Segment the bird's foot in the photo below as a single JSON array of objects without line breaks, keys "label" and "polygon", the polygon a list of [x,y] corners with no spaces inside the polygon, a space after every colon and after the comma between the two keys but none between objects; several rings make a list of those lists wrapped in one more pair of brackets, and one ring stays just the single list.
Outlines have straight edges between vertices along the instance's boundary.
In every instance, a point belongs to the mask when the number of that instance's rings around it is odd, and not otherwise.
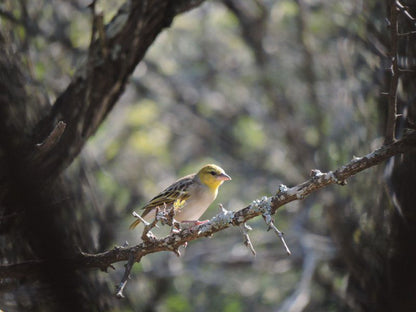
[{"label": "bird's foot", "polygon": [[210,220],[201,220],[203,221],[198,220],[194,220],[192,221],[181,221],[181,223],[185,223],[189,225],[191,227],[199,226],[199,225],[207,223]]},{"label": "bird's foot", "polygon": [[172,223],[171,226],[172,224],[171,231],[173,233],[179,233],[181,229],[181,227],[180,222],[179,222],[174,219],[172,219]]},{"label": "bird's foot", "polygon": [[199,226],[199,225],[204,224],[210,221],[208,220],[201,220],[203,221],[197,220],[193,220],[191,221],[181,221],[181,227],[184,229],[188,229],[192,230]]}]

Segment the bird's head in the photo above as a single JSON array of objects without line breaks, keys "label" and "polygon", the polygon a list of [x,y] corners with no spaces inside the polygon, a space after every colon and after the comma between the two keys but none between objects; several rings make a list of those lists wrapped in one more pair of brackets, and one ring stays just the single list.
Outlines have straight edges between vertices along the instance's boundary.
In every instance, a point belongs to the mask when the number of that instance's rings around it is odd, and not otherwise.
[{"label": "bird's head", "polygon": [[212,164],[208,164],[201,168],[197,174],[197,175],[201,181],[203,183],[213,190],[216,190],[224,181],[231,180],[231,177],[227,174],[225,172],[222,168],[216,165]]}]

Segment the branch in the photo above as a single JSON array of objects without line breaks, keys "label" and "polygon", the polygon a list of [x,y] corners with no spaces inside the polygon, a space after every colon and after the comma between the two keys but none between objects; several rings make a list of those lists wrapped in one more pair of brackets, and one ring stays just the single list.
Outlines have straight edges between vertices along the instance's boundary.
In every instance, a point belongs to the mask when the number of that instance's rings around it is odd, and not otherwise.
[{"label": "branch", "polygon": [[402,13],[412,22],[416,21],[415,20],[415,19],[409,12],[406,8],[406,7],[402,5],[399,1],[400,0],[396,0],[392,2],[394,3],[394,4],[397,8]]},{"label": "branch", "polygon": [[44,154],[39,161],[33,162],[28,161],[42,180],[55,177],[67,167],[79,153],[90,136],[94,134],[97,129],[111,110],[123,92],[128,81],[136,66],[143,58],[148,49],[162,30],[170,25],[175,15],[199,5],[203,1],[187,0],[178,1],[162,0],[154,0],[150,1],[127,1],[108,25],[102,25],[102,16],[93,9],[92,38],[88,52],[88,56],[75,75],[67,88],[58,98],[46,116],[34,129],[34,145],[48,136],[59,120],[65,120],[67,127],[53,152]]},{"label": "branch", "polygon": [[239,226],[244,238],[243,242],[246,247],[249,248],[249,249],[254,256],[256,256],[256,252],[253,245],[252,244],[248,234],[248,231],[250,231],[253,229],[245,223],[244,223]]},{"label": "branch", "polygon": [[126,285],[128,280],[130,277],[130,273],[135,261],[134,253],[131,253],[128,261],[125,265],[125,272],[123,276],[122,280],[120,284],[117,288],[116,298],[120,299],[124,298],[123,291]]},{"label": "branch", "polygon": [[391,77],[389,91],[388,105],[387,120],[385,138],[385,144],[389,144],[395,140],[395,133],[397,114],[397,91],[400,73],[398,63],[398,9],[396,5],[396,0],[391,0],[390,7],[390,48],[391,68],[390,66],[391,73]]},{"label": "branch", "polygon": [[268,20],[268,10],[265,5],[260,1],[254,1],[251,5],[246,2],[237,0],[223,0],[224,5],[235,15],[239,22],[243,38],[248,46],[253,50],[256,61],[260,66],[264,66],[267,58],[263,45],[264,38],[266,34],[266,24]]},{"label": "branch", "polygon": [[[209,237],[218,232],[232,226],[240,226],[245,237],[244,223],[260,215],[274,215],[278,208],[290,202],[303,199],[312,193],[329,185],[334,184],[345,185],[347,179],[360,172],[377,165],[391,157],[403,153],[416,152],[416,131],[412,131],[401,139],[380,148],[362,157],[356,157],[346,164],[333,171],[323,173],[318,170],[313,170],[310,178],[302,183],[290,188],[281,185],[277,193],[273,196],[254,201],[248,206],[237,211],[229,211],[222,209],[220,213],[204,224],[174,232],[168,236],[160,239],[153,237],[135,246],[129,247],[125,246],[117,247],[102,253],[94,254],[82,253],[72,259],[56,260],[68,264],[72,267],[81,269],[98,268],[106,271],[114,262],[127,261],[139,261],[145,255],[161,251],[169,251],[176,252],[180,246],[184,245],[188,242],[204,237]],[[27,276],[36,272],[46,261],[36,261],[17,264],[0,266],[0,279]],[[249,249],[251,244],[247,242]]]},{"label": "branch", "polygon": [[279,238],[284,246],[286,251],[288,255],[291,255],[291,252],[284,238],[284,233],[279,230],[275,225],[273,220],[270,214],[268,212],[263,214],[263,217],[267,225],[269,226],[267,231],[268,231],[272,229],[276,234]]}]

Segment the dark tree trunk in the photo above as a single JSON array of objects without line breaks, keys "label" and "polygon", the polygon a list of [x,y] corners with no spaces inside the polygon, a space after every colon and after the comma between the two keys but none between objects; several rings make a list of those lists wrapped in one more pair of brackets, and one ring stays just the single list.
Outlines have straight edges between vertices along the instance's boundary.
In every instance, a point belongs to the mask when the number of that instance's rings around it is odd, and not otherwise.
[{"label": "dark tree trunk", "polygon": [[[92,287],[92,282],[85,274],[75,271],[70,265],[59,260],[70,257],[82,250],[93,251],[89,220],[86,216],[83,200],[77,188],[81,178],[77,173],[63,173],[80,152],[88,139],[96,130],[111,110],[122,93],[129,77],[159,33],[170,24],[175,15],[198,5],[203,1],[158,1],[134,1],[128,6],[123,6],[109,26],[106,36],[98,35],[99,19],[94,15],[92,38],[86,62],[75,75],[71,83],[51,107],[43,97],[40,88],[31,82],[29,72],[13,49],[13,44],[6,34],[0,32],[0,248],[3,264],[40,259],[48,262],[42,266],[35,282],[23,277],[16,282],[6,280],[4,286],[8,283],[26,289],[27,298],[14,298],[23,308],[41,311],[92,311],[103,307],[97,294],[108,295],[97,291],[99,283]],[[125,23],[117,26],[117,21],[124,18]]]},{"label": "dark tree trunk", "polygon": [[[389,286],[386,290],[388,294],[384,311],[416,311],[416,250],[415,246],[416,238],[416,154],[414,153],[392,158],[386,170],[389,184],[389,189],[394,209],[391,225],[391,245],[388,251],[388,262],[385,279]],[[401,69],[400,80],[402,87],[398,94],[398,113],[403,115],[399,117],[396,132],[398,136],[402,136],[409,128],[415,128],[416,121],[416,37],[415,34],[398,38],[398,64]],[[398,32],[402,34],[406,33],[410,34],[415,31],[414,23],[406,13],[416,18],[416,5],[414,1],[400,1],[405,6],[406,12],[398,8]]]}]

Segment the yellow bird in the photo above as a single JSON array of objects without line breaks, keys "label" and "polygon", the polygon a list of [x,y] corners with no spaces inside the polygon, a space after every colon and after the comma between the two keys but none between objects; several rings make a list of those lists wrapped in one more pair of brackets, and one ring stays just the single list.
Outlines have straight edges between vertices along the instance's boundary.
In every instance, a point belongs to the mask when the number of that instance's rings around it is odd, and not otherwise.
[{"label": "yellow bird", "polygon": [[[217,197],[219,187],[224,181],[231,180],[231,177],[219,166],[212,164],[207,164],[200,169],[197,173],[191,174],[181,178],[168,187],[163,191],[148,202],[141,210],[144,210],[141,217],[147,221],[152,220],[155,216],[156,207],[165,208],[174,208],[174,216],[175,220],[180,222],[197,221],[210,205]],[[129,229],[134,229],[141,221],[139,218],[130,225]]]}]

